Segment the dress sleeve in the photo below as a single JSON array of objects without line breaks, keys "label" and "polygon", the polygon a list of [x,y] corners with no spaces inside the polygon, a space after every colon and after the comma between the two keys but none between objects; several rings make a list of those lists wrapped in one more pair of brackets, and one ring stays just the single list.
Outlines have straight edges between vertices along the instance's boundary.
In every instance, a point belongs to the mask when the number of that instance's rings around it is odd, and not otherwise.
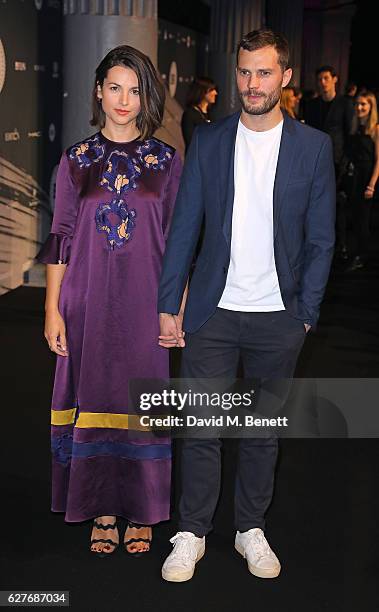
[{"label": "dress sleeve", "polygon": [[174,208],[182,171],[182,162],[178,152],[176,150],[171,163],[169,176],[165,188],[163,199],[163,218],[162,227],[165,240],[167,240]]},{"label": "dress sleeve", "polygon": [[60,161],[57,174],[55,203],[54,214],[51,231],[45,243],[37,256],[37,260],[41,263],[56,264],[65,264],[69,263],[71,244],[76,222],[78,210],[78,196],[71,175],[67,155],[64,151]]}]

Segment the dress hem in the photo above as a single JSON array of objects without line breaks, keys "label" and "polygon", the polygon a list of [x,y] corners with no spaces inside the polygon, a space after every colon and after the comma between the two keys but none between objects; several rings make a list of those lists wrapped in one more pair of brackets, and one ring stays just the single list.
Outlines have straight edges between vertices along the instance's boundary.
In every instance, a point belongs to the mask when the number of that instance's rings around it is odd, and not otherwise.
[{"label": "dress hem", "polygon": [[[143,520],[139,517],[133,516],[126,516],[126,514],[115,514],[112,512],[103,512],[93,516],[86,516],[79,518],[68,518],[66,515],[64,519],[66,523],[79,523],[89,521],[94,519],[100,516],[115,516],[122,519],[130,521],[137,524],[146,525],[156,525],[162,522],[169,521],[171,518],[169,514],[165,514],[160,518],[156,518],[155,516],[153,520]],[[51,512],[65,514],[65,510],[58,510],[51,507]]]}]

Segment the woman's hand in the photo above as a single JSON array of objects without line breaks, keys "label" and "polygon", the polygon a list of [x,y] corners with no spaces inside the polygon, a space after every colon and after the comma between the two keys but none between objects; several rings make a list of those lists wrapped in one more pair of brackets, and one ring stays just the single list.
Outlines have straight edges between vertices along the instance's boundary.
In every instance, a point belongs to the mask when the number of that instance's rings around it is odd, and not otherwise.
[{"label": "woman's hand", "polygon": [[367,199],[371,199],[373,198],[375,189],[373,187],[369,186],[367,186],[364,193],[364,198]]},{"label": "woman's hand", "polygon": [[66,340],[66,330],[64,321],[58,310],[47,310],[45,318],[45,327],[44,334],[49,346],[50,350],[61,356],[68,356]]}]

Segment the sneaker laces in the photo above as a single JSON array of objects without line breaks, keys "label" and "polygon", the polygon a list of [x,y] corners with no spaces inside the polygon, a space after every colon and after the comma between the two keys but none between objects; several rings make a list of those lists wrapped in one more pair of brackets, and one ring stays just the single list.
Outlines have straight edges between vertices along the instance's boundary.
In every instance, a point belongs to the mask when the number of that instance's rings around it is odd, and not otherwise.
[{"label": "sneaker laces", "polygon": [[256,531],[248,534],[248,539],[249,543],[251,543],[254,549],[254,553],[256,553],[259,558],[266,556],[272,556],[272,552],[268,543],[264,535],[261,531]]},{"label": "sneaker laces", "polygon": [[196,561],[197,553],[196,549],[194,545],[194,535],[188,532],[179,532],[169,540],[175,546],[170,556],[177,558],[186,563]]}]

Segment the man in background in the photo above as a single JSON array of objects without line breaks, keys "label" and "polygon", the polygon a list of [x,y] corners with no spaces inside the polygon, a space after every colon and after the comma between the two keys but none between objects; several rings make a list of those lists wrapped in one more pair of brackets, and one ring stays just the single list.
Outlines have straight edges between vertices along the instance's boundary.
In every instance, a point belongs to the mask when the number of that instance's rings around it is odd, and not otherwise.
[{"label": "man in background", "polygon": [[346,196],[340,188],[342,177],[345,171],[344,156],[349,135],[351,131],[354,112],[354,101],[352,96],[339,95],[336,90],[338,79],[336,72],[332,66],[326,65],[320,67],[316,72],[317,84],[320,95],[310,100],[305,106],[304,119],[307,124],[329,134],[332,140],[334,165],[337,183],[337,244],[336,253],[341,260],[348,260],[347,241],[347,229]]},{"label": "man in background", "polygon": [[336,175],[338,179],[341,164],[345,149],[347,138],[350,133],[354,113],[353,100],[337,93],[336,89],[338,78],[335,70],[332,66],[326,65],[317,69],[316,75],[319,92],[319,96],[308,101],[304,113],[304,119],[306,124],[325,132],[330,135],[333,145],[333,153]]}]

